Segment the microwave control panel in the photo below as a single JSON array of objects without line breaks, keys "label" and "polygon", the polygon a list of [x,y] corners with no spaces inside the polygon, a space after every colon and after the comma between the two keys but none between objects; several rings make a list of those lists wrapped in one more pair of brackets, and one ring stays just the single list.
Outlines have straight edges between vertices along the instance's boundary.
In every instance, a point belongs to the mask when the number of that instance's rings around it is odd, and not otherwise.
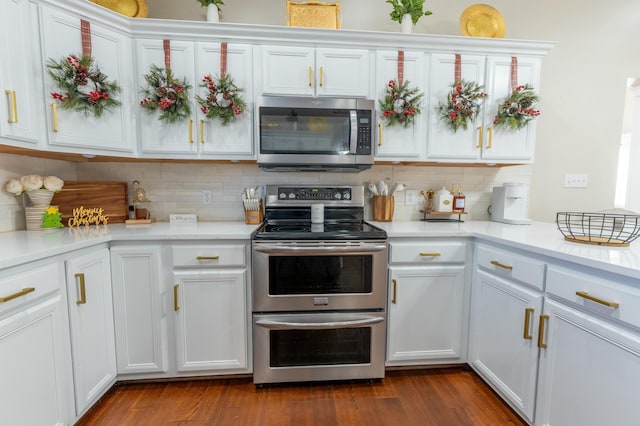
[{"label": "microwave control panel", "polygon": [[372,121],[371,112],[366,110],[359,110],[357,114],[358,118],[358,139],[357,143],[356,154],[363,155],[371,155],[372,153],[371,133],[372,125]]}]

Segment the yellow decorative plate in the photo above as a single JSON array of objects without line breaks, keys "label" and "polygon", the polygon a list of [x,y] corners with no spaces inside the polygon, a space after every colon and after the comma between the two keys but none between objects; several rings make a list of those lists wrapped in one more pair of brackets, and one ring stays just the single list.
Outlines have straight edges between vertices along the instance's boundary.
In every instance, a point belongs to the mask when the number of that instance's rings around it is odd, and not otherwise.
[{"label": "yellow decorative plate", "polygon": [[146,17],[148,13],[148,7],[145,0],[91,0],[92,2],[129,17]]},{"label": "yellow decorative plate", "polygon": [[476,37],[499,38],[503,38],[505,34],[506,28],[505,22],[499,11],[492,7],[484,4],[476,4],[470,6],[463,11],[461,15],[459,24],[462,35]]}]

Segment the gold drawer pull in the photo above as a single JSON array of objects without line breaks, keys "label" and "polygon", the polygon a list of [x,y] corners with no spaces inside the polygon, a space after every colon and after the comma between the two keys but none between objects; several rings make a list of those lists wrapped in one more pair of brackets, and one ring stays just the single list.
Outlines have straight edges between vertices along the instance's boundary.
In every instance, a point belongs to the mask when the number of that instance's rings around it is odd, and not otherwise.
[{"label": "gold drawer pull", "polygon": [[441,256],[441,253],[437,252],[433,252],[429,253],[421,252],[420,255],[422,257],[437,257]]},{"label": "gold drawer pull", "polygon": [[175,284],[173,289],[174,297],[174,311],[178,311],[180,308],[178,302],[178,296],[179,288],[179,284]]},{"label": "gold drawer pull", "polygon": [[312,68],[310,65],[308,68],[308,86],[311,87],[312,87],[313,79],[313,73]]},{"label": "gold drawer pull", "polygon": [[539,348],[544,349],[548,348],[546,343],[544,343],[544,336],[545,322],[549,319],[549,315],[540,315],[540,318],[538,334],[538,340],[537,344]]},{"label": "gold drawer pull", "polygon": [[486,148],[488,149],[492,148],[493,130],[492,126],[491,128],[490,126],[488,129],[488,142]]},{"label": "gold drawer pull", "polygon": [[393,293],[392,304],[396,304],[397,302],[397,283],[396,279],[392,279],[393,287]]},{"label": "gold drawer pull", "polygon": [[197,256],[197,260],[218,260],[219,258],[219,256]]},{"label": "gold drawer pull", "polygon": [[322,88],[323,84],[323,68],[321,65],[319,75],[319,84]]},{"label": "gold drawer pull", "polygon": [[379,141],[378,146],[382,146],[383,142],[383,125],[381,124],[378,125],[379,129]]},{"label": "gold drawer pull", "polygon": [[80,291],[80,299],[76,301],[77,306],[78,305],[82,304],[86,304],[86,292],[85,281],[85,277],[84,273],[78,273],[73,276],[77,279],[79,279]]},{"label": "gold drawer pull", "polygon": [[594,296],[589,295],[587,292],[583,291],[578,291],[577,290],[576,295],[594,302],[608,307],[611,308],[615,309],[619,307],[619,303],[617,302],[606,301],[606,300],[598,298]]},{"label": "gold drawer pull", "polygon": [[191,119],[189,119],[188,124],[188,135],[189,143],[193,143],[194,142],[193,137],[193,120]]},{"label": "gold drawer pull", "polygon": [[503,264],[496,260],[494,260],[490,262],[491,264],[503,269],[511,271],[512,269],[513,271],[513,266]]},{"label": "gold drawer pull", "polygon": [[58,132],[59,130],[58,112],[57,108],[57,104],[55,102],[51,104],[53,128],[52,127],[53,132]]},{"label": "gold drawer pull", "polygon": [[523,338],[527,340],[532,340],[532,336],[533,335],[529,334],[531,318],[532,317],[534,312],[534,308],[526,308],[525,310],[524,329]]},{"label": "gold drawer pull", "polygon": [[482,148],[483,144],[483,126],[481,126],[477,128],[478,134],[478,141],[476,147],[477,148]]},{"label": "gold drawer pull", "polygon": [[0,298],[0,303],[3,303],[25,295],[35,291],[35,288],[23,288],[22,290],[11,295]]},{"label": "gold drawer pull", "polygon": [[203,144],[205,143],[204,134],[204,120],[201,119],[199,122],[199,129],[200,139],[200,143]]},{"label": "gold drawer pull", "polygon": [[10,105],[10,116],[7,121],[11,124],[18,123],[17,101],[16,96],[16,92],[13,90],[5,90],[5,94],[8,96]]}]

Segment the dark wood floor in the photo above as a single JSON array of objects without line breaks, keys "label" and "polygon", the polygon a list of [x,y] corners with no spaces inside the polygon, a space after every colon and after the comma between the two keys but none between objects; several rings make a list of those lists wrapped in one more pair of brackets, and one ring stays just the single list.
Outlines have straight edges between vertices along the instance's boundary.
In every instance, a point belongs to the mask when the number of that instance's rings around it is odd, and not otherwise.
[{"label": "dark wood floor", "polygon": [[179,382],[118,384],[76,425],[293,425],[297,426],[316,425],[328,426],[335,425],[398,425],[443,426],[466,425],[525,425],[475,373],[467,369],[449,369],[397,371],[387,372],[387,377],[382,382],[344,382],[336,383],[280,385],[256,388],[249,379],[237,379],[194,380]]}]

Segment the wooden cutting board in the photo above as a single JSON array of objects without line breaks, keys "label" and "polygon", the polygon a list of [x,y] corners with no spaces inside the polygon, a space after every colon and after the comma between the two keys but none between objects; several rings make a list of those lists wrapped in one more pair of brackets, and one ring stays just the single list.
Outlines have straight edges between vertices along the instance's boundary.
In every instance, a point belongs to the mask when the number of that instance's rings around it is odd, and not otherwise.
[{"label": "wooden cutting board", "polygon": [[51,201],[51,205],[57,205],[62,215],[62,223],[66,226],[70,217],[73,217],[73,208],[85,207],[85,209],[96,208],[103,208],[105,216],[109,218],[108,223],[124,223],[128,216],[128,199],[127,182],[77,181],[65,181],[64,185],[61,191],[56,193]]}]

